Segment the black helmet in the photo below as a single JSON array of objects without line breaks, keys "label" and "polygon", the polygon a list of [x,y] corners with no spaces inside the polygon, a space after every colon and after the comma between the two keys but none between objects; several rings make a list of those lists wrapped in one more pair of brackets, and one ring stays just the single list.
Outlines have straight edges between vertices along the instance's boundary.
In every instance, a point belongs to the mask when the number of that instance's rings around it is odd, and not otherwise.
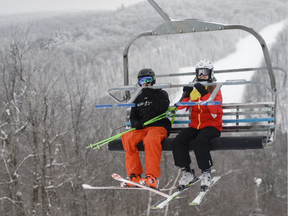
[{"label": "black helmet", "polygon": [[[138,76],[137,77],[139,81],[139,78],[144,77],[148,77],[148,76],[152,78],[152,82],[151,83],[152,85],[155,84],[156,80],[155,74],[153,70],[148,68],[143,68],[145,69],[141,69],[138,73]],[[140,83],[139,84],[141,87]]]}]

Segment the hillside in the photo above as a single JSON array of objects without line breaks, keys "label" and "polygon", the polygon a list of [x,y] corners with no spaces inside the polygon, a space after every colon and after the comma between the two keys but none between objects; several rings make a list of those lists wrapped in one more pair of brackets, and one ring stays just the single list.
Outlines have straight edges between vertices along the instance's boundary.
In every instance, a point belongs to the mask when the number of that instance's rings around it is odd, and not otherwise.
[{"label": "hillside", "polygon": [[[93,12],[69,13],[27,14],[0,17],[0,102],[1,155],[0,168],[0,215],[120,215],[185,215],[193,213],[198,216],[207,215],[232,215],[239,216],[274,215],[276,206],[278,215],[284,215],[287,211],[287,190],[287,160],[285,156],[287,149],[287,132],[280,131],[277,137],[279,144],[267,151],[218,152],[213,155],[217,172],[224,176],[201,207],[188,207],[184,198],[170,205],[168,212],[149,212],[149,205],[159,201],[159,197],[145,192],[125,191],[84,191],[81,186],[84,183],[101,186],[117,184],[110,176],[113,171],[125,176],[125,158],[123,153],[109,152],[105,146],[96,150],[86,149],[88,145],[104,139],[120,131],[115,129],[123,126],[125,109],[101,110],[94,110],[94,104],[115,103],[106,93],[107,89],[123,85],[122,55],[125,46],[132,37],[140,32],[151,30],[164,21],[146,1],[129,7],[110,12],[97,11]],[[214,62],[234,51],[236,41],[248,34],[240,31],[232,32],[228,31],[224,33],[199,34],[143,39],[138,40],[131,46],[129,60],[131,84],[136,82],[135,75],[141,67],[152,67],[158,74],[177,72],[179,68],[194,65],[199,59],[207,58]],[[272,1],[262,0],[233,2],[229,1],[204,0],[200,2],[187,0],[175,1],[157,0],[172,18],[194,18],[223,23],[247,25],[258,31],[267,26],[287,18],[287,2],[283,0]],[[282,48],[287,46],[287,28],[280,36],[270,53],[273,65],[277,65],[287,69],[287,50]],[[162,175],[160,182],[162,188],[174,181],[179,170],[173,166],[173,156],[169,153],[164,153],[161,161]],[[281,127],[287,128],[287,91],[279,97],[279,120]],[[253,177],[261,177],[264,181],[263,187],[259,188],[259,200],[255,199],[256,193]],[[261,89],[251,89],[261,100]],[[186,196],[194,196],[196,190],[187,191]],[[223,197],[223,201],[219,202],[219,196]],[[141,154],[142,161],[146,156]]]},{"label": "hillside", "polygon": [[[98,12],[62,14],[53,14],[41,15],[38,19],[36,13],[33,21],[33,16],[13,18],[13,23],[18,23],[18,26],[31,26],[30,31],[39,35],[38,39],[53,48],[65,53],[68,57],[75,53],[80,56],[85,56],[86,60],[94,64],[103,65],[103,61],[110,60],[114,71],[117,67],[117,74],[121,75],[122,68],[122,53],[126,44],[132,36],[144,31],[151,30],[162,22],[162,18],[153,9],[147,1],[127,8],[120,9],[115,12]],[[142,39],[136,42],[131,48],[131,56],[136,59],[131,59],[130,63],[131,67],[131,71],[138,71],[139,67],[143,67],[146,62],[141,60],[141,65],[136,61],[140,58],[144,60],[152,52],[156,52],[160,53],[159,59],[164,59],[160,64],[168,66],[163,69],[159,66],[158,60],[149,63],[158,72],[164,71],[174,72],[180,67],[190,65],[194,65],[195,60],[205,55],[209,59],[219,59],[233,51],[235,42],[247,33],[241,31],[234,33],[228,31],[223,34],[214,33],[205,36],[205,43],[201,35],[195,34],[192,39],[191,44],[187,44],[183,48],[183,41],[186,41],[188,36],[176,40],[164,37],[160,38],[150,38],[146,40]],[[261,0],[253,2],[237,3],[232,3],[229,1],[214,2],[204,1],[199,5],[194,1],[183,0],[180,4],[173,1],[162,1],[158,2],[168,13],[171,17],[180,18],[194,18],[229,24],[240,24],[250,26],[258,31],[267,25],[281,21],[287,17],[287,12],[285,9],[285,1],[278,1],[274,2]],[[8,28],[3,28],[0,24],[0,32],[10,32],[10,23],[5,18],[1,23],[9,23]],[[195,53],[190,51],[195,49],[194,44],[199,44],[202,48]],[[161,53],[154,49],[150,47],[161,47]],[[269,13],[271,7],[275,13]],[[224,7],[232,8],[228,10],[223,10]],[[229,36],[229,40],[225,39]]]}]

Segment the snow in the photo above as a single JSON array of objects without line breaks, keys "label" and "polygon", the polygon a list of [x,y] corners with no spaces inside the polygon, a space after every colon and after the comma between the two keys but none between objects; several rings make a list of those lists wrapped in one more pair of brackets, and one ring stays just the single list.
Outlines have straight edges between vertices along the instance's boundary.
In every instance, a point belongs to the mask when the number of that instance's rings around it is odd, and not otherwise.
[{"label": "snow", "polygon": [[[246,37],[241,39],[240,39],[236,45],[236,50],[234,53],[230,54],[224,58],[217,61],[213,62],[215,70],[221,70],[225,69],[259,67],[264,59],[263,53],[260,44],[254,36],[250,35]],[[269,51],[270,47],[276,42],[276,38],[283,28],[286,21],[288,20],[284,20],[278,23],[273,24],[261,30],[259,34],[263,37],[265,41]],[[223,86],[221,90],[222,92],[224,102],[235,103],[244,102],[244,98],[241,98],[245,87],[244,85],[237,85],[237,91],[235,85],[232,86]],[[215,76],[218,82],[225,82],[226,80],[245,79],[248,81],[252,78],[253,72],[246,72],[236,73],[231,74],[216,74]],[[179,68],[179,73],[191,71],[195,71],[195,66],[191,67]],[[181,83],[187,83],[187,77],[181,79]]]},{"label": "snow", "polygon": [[257,187],[259,187],[262,182],[262,179],[260,178],[254,178],[254,181]]},{"label": "snow", "polygon": [[6,109],[6,112],[7,116],[10,116],[10,110],[8,109]]}]

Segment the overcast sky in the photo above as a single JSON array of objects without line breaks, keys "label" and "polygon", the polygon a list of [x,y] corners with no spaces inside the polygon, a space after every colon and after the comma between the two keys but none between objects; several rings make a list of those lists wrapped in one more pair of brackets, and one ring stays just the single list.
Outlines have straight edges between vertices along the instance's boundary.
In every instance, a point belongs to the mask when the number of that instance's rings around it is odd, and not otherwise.
[{"label": "overcast sky", "polygon": [[21,13],[41,11],[70,11],[85,10],[104,9],[115,10],[122,5],[127,6],[141,2],[145,1],[147,0],[0,0],[0,15],[7,14]]}]

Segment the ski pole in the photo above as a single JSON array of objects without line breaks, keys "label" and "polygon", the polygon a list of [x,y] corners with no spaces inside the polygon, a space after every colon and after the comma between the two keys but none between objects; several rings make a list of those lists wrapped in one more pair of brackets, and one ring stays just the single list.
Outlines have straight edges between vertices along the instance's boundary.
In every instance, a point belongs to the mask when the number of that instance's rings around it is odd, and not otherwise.
[{"label": "ski pole", "polygon": [[[91,145],[85,148],[93,148],[93,146],[95,150],[97,147],[98,149],[102,146],[118,138],[119,138],[125,133],[135,130],[135,128],[129,130],[116,135],[101,141],[94,144],[89,144]],[[94,147],[95,146],[96,144],[96,147]]]},{"label": "ski pole", "polygon": [[[137,128],[133,128],[129,130],[116,135],[108,138],[99,142],[95,143],[96,144],[91,144],[85,148],[93,148],[93,147],[95,148],[94,149],[98,148],[98,149],[102,146],[118,138],[119,138],[125,133],[135,130]],[[144,123],[144,127],[145,126],[152,123],[162,119],[166,117],[166,112],[165,112],[161,114],[160,115],[153,118]],[[95,146],[97,147],[95,147],[93,146]]]}]

